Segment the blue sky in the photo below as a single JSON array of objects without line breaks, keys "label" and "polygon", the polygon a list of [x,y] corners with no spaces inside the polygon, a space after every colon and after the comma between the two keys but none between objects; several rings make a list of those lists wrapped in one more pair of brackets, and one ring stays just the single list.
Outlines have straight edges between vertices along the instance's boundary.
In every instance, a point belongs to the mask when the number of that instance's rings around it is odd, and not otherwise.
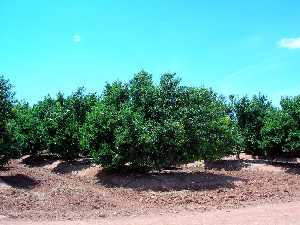
[{"label": "blue sky", "polygon": [[144,69],[152,73],[156,82],[163,72],[176,72],[185,85],[213,87],[220,94],[252,95],[259,92],[266,94],[278,105],[281,95],[300,95],[300,30],[299,26],[300,16],[300,0],[254,0],[250,1],[218,0],[203,1],[199,0],[96,0],[82,1],[66,0],[41,1],[26,0],[0,0],[0,72],[14,84],[18,99],[24,99],[33,104],[49,93],[53,95],[60,90],[68,94],[80,86],[85,86],[88,91],[101,91],[106,81],[120,80],[125,81],[129,80],[135,72]]}]

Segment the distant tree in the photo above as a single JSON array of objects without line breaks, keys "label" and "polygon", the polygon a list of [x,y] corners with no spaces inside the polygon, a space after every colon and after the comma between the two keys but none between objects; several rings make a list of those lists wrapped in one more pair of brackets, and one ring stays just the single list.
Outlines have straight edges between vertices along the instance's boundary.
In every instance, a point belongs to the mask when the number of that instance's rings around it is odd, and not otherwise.
[{"label": "distant tree", "polygon": [[243,135],[243,140],[246,152],[256,155],[261,155],[265,153],[261,145],[262,139],[261,131],[264,124],[264,119],[268,112],[272,107],[271,103],[266,96],[260,94],[253,96],[252,100],[247,97],[243,97],[239,99],[233,98],[232,100],[234,103],[234,112],[233,114],[236,119],[238,127]]},{"label": "distant tree", "polygon": [[17,103],[13,109],[14,117],[8,122],[8,128],[11,135],[12,144],[10,144],[10,148],[23,154],[29,154],[34,155],[46,151],[49,153],[58,155],[67,160],[76,158],[81,154],[88,154],[80,147],[80,130],[86,119],[86,115],[98,101],[98,97],[94,94],[85,94],[83,88],[80,88],[70,96],[66,97],[61,93],[57,94],[56,98],[52,98],[48,96],[38,103],[31,107],[26,103]]},{"label": "distant tree", "polygon": [[14,100],[14,92],[12,91],[12,87],[8,80],[7,80],[2,76],[0,76],[0,165],[2,165],[7,162],[7,160],[13,156],[15,154],[11,151],[10,146],[10,135],[8,131],[7,126],[9,119],[11,119],[13,115],[13,110],[12,112]]},{"label": "distant tree", "polygon": [[282,108],[283,112],[287,113],[293,120],[294,122],[294,128],[291,130],[289,132],[285,147],[286,151],[297,154],[298,156],[300,153],[300,95],[293,97],[288,97],[282,98],[280,103]]},{"label": "distant tree", "polygon": [[296,124],[292,117],[286,112],[278,109],[271,109],[265,117],[264,122],[261,133],[262,135],[262,147],[264,151],[265,155],[274,156],[279,155],[284,152],[290,150],[286,147],[289,142],[290,135],[296,131]]},{"label": "distant tree", "polygon": [[[80,88],[70,96],[65,98],[60,92],[55,99],[45,99],[47,108],[46,113],[41,119],[44,128],[45,136],[46,147],[49,152],[56,154],[67,160],[77,158],[79,155],[84,153],[80,145],[80,130],[84,122],[85,122],[86,114],[91,111],[92,107],[96,104],[97,100],[97,96],[94,94],[85,94],[83,88]],[[45,105],[42,102],[41,105]]]}]

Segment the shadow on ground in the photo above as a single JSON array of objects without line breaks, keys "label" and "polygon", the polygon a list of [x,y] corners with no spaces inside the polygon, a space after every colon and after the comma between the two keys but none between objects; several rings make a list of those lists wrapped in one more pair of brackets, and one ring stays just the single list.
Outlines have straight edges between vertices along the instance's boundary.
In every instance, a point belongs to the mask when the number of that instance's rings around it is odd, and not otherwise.
[{"label": "shadow on ground", "polygon": [[[218,161],[214,161],[208,162],[208,161],[204,163],[204,168],[208,170],[217,170],[234,171],[239,171],[250,166],[250,161],[240,160],[216,160]],[[252,160],[251,162],[253,162]]]},{"label": "shadow on ground", "polygon": [[7,166],[0,166],[0,171],[9,171],[11,169]]},{"label": "shadow on ground", "polygon": [[288,161],[277,161],[269,159],[252,159],[250,160],[245,159],[241,160],[221,160],[209,162],[205,162],[203,167],[207,170],[215,170],[236,171],[240,171],[240,170],[258,165],[272,166],[272,167],[281,169],[287,173],[296,174],[300,175],[300,164],[295,161],[290,160]]},{"label": "shadow on ground", "polygon": [[54,169],[53,167],[52,172],[60,174],[67,174],[75,172],[78,172],[86,169],[91,167],[91,160],[89,159],[83,159],[81,160],[72,161],[68,161],[60,162]]},{"label": "shadow on ground", "polygon": [[59,158],[57,156],[53,155],[34,155],[30,156],[24,157],[24,160],[23,158],[22,163],[30,167],[42,167],[50,164],[58,160]]},{"label": "shadow on ground", "polygon": [[21,189],[32,189],[38,185],[39,185],[40,181],[34,179],[28,176],[21,174],[15,174],[17,175],[5,176],[0,176],[0,180],[1,180],[8,185],[14,188]]},{"label": "shadow on ground", "polygon": [[296,175],[300,175],[300,164],[298,163],[287,163],[277,162],[273,162],[269,164],[273,165],[271,166],[279,167],[283,168],[286,173],[288,173]]},{"label": "shadow on ground", "polygon": [[297,160],[289,159],[288,160],[276,161],[276,159],[274,160],[242,160],[249,165],[252,164],[257,164],[268,165],[277,168],[281,168],[284,172],[296,175],[300,175],[300,165]]},{"label": "shadow on ground", "polygon": [[88,168],[91,166],[91,160],[89,159],[82,159],[71,161],[62,161],[58,156],[52,155],[37,155],[35,156],[29,156],[25,157],[22,161],[22,163],[30,167],[44,167],[50,169],[51,169],[52,172],[60,174],[66,174],[74,172],[78,172]]},{"label": "shadow on ground", "polygon": [[100,172],[97,177],[98,177],[98,183],[107,187],[116,188],[122,187],[127,188],[142,190],[163,191],[173,191],[188,190],[197,191],[214,189],[223,188],[234,188],[238,182],[243,182],[243,179],[235,177],[218,174],[211,173],[207,172],[196,172],[174,171],[169,172],[156,173],[140,174],[124,174],[120,175],[114,174],[108,174],[104,172]]},{"label": "shadow on ground", "polygon": [[291,174],[300,175],[300,166],[296,166],[298,167],[291,167],[287,169],[286,168],[286,172]]}]

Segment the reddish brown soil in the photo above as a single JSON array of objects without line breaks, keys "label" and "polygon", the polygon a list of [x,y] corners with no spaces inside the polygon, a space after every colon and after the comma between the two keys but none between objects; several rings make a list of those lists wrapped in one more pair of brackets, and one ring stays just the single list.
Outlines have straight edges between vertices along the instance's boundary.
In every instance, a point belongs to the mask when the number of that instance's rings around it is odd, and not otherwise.
[{"label": "reddish brown soil", "polygon": [[183,212],[175,214],[173,213],[159,214],[161,215],[153,214],[143,215],[131,217],[101,218],[94,220],[66,221],[34,221],[12,220],[1,220],[1,225],[154,225],[211,225],[278,225],[299,225],[300,217],[300,202],[289,202],[291,203],[266,204],[230,210],[216,210],[205,212],[200,212],[196,211],[192,212]]},{"label": "reddish brown soil", "polygon": [[281,171],[274,172],[259,170],[246,170],[242,167],[234,168],[230,167],[231,171],[222,170],[205,170],[200,167],[187,167],[176,170],[153,173],[146,175],[137,174],[125,175],[106,175],[97,167],[89,168],[85,162],[72,164],[63,162],[57,163],[44,162],[35,166],[23,164],[19,159],[11,162],[9,168],[0,171],[0,210],[0,214],[10,218],[30,220],[67,220],[94,219],[108,217],[134,216],[139,215],[172,213],[190,211],[206,211],[214,209],[225,209],[251,205],[258,205],[262,203],[274,203],[300,200],[300,170],[296,167],[286,167]]}]

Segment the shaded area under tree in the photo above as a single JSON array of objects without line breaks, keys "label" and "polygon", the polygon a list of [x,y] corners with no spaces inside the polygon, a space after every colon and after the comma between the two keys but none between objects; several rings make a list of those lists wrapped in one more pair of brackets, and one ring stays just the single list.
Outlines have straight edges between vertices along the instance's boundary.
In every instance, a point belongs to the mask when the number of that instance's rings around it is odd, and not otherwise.
[{"label": "shaded area under tree", "polygon": [[197,191],[214,189],[221,188],[233,188],[236,186],[236,182],[241,182],[246,181],[240,178],[231,176],[224,175],[220,175],[207,172],[200,172],[172,171],[165,171],[161,173],[153,172],[146,174],[133,173],[129,174],[111,174],[103,172],[98,174],[98,183],[105,186],[114,188],[118,187],[129,188],[140,190],[165,191],[177,191],[184,190]]}]

